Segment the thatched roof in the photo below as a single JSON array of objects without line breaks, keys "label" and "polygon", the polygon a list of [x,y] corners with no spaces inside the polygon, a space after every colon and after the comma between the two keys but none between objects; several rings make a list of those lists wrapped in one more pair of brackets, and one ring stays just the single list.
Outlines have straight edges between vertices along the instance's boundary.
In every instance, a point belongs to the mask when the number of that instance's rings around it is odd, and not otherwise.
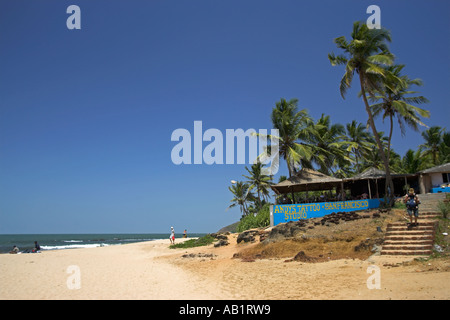
[{"label": "thatched roof", "polygon": [[450,162],[445,164],[444,164],[433,167],[422,171],[419,173],[446,173],[450,172]]},{"label": "thatched roof", "polygon": [[[385,171],[372,167],[354,176],[349,178],[345,178],[344,181],[366,180],[371,179],[384,179],[386,175]],[[418,175],[416,174],[397,174],[396,172],[392,171],[391,172],[391,176],[392,178],[413,177]]]},{"label": "thatched roof", "polygon": [[278,194],[284,194],[292,192],[310,191],[323,190],[329,190],[338,185],[343,181],[337,178],[331,177],[317,171],[311,169],[303,168],[294,176],[275,185],[271,186],[274,191]]},{"label": "thatched roof", "polygon": [[384,170],[376,169],[378,168],[371,167],[360,173],[348,179],[353,180],[368,179],[385,178],[386,173]]}]

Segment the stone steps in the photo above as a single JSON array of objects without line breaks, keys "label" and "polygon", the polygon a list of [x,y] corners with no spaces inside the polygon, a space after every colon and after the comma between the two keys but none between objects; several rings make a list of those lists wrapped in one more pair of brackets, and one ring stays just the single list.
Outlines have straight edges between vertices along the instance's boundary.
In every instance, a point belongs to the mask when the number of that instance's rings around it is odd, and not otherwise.
[{"label": "stone steps", "polygon": [[401,249],[403,250],[383,250],[381,251],[381,255],[406,255],[423,256],[427,256],[431,254],[432,252],[432,250],[405,250]]},{"label": "stone steps", "polygon": [[392,223],[387,226],[384,242],[382,246],[381,255],[409,255],[420,256],[432,254],[435,230],[437,223],[436,218],[440,216],[437,212],[437,207],[438,201],[445,199],[445,194],[426,194],[424,195],[418,195],[421,202],[419,209],[418,225],[411,225],[405,222],[398,222]]}]

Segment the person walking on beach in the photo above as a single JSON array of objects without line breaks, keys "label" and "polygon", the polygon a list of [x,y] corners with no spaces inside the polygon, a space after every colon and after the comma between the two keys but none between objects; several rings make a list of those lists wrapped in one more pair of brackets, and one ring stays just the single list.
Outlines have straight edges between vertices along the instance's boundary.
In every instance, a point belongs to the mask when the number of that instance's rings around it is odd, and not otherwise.
[{"label": "person walking on beach", "polygon": [[175,228],[171,227],[171,231],[170,240],[171,244],[175,244],[175,234],[174,229]]},{"label": "person walking on beach", "polygon": [[[418,217],[418,206],[420,203],[420,201],[418,197],[415,193],[413,188],[410,188],[408,192],[409,193],[405,195],[404,199],[404,203],[405,203],[407,208],[407,212],[410,218],[410,226],[416,226],[418,225],[417,221]],[[414,225],[413,222],[413,214],[414,216]]]},{"label": "person walking on beach", "polygon": [[185,238],[187,238],[187,231],[185,228],[183,236]]}]

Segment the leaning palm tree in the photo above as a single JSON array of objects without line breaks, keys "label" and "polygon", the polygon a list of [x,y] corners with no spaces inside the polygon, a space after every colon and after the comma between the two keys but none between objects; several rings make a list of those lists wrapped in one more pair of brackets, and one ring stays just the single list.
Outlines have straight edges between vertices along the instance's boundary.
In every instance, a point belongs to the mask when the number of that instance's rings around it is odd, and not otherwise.
[{"label": "leaning palm tree", "polygon": [[264,165],[259,161],[251,166],[251,170],[245,167],[250,176],[242,175],[249,180],[247,182],[249,185],[248,191],[250,191],[254,188],[256,188],[257,196],[257,201],[256,205],[258,209],[262,207],[262,201],[261,196],[267,201],[269,194],[270,185],[272,185],[272,177],[268,175],[264,174],[263,169]]},{"label": "leaning palm tree", "polygon": [[395,65],[386,68],[392,76],[386,77],[383,87],[373,96],[369,97],[369,100],[377,102],[371,106],[374,117],[382,115],[383,119],[389,118],[390,124],[390,130],[388,138],[388,144],[387,155],[389,161],[389,157],[393,128],[393,120],[396,116],[403,137],[405,134],[405,124],[415,131],[419,130],[418,125],[428,127],[421,121],[421,117],[429,118],[430,112],[426,110],[413,105],[414,104],[423,104],[429,102],[424,96],[416,96],[412,97],[409,95],[417,93],[416,91],[411,91],[410,88],[413,85],[422,85],[421,79],[411,79],[405,75],[400,74],[405,65]]},{"label": "leaning palm tree", "polygon": [[386,43],[391,41],[390,32],[384,28],[378,29],[369,29],[365,23],[361,22],[354,22],[351,36],[352,40],[348,42],[344,36],[333,39],[338,48],[343,50],[344,54],[339,55],[329,54],[328,57],[333,66],[340,65],[345,65],[345,72],[340,83],[340,94],[344,98],[347,91],[351,86],[354,74],[357,73],[359,76],[361,94],[368,117],[368,124],[371,128],[383,163],[386,174],[386,186],[385,193],[392,203],[393,184],[391,179],[388,159],[383,147],[375,125],[374,118],[367,99],[367,95],[373,96],[376,90],[380,90],[383,84],[383,80],[388,76],[388,72],[382,66],[393,65],[394,56],[390,53]]},{"label": "leaning palm tree", "polygon": [[234,197],[231,201],[232,203],[227,209],[227,210],[233,207],[238,206],[240,207],[240,209],[242,216],[246,216],[249,213],[248,208],[248,204],[249,202],[254,200],[254,196],[249,190],[249,185],[246,183],[240,181],[236,181],[229,189],[232,193]]}]

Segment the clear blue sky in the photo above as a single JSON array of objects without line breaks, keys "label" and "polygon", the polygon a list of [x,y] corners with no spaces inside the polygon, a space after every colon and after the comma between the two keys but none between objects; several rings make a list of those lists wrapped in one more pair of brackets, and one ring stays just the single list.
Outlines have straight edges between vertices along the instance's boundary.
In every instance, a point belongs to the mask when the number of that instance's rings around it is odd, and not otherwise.
[{"label": "clear blue sky", "polygon": [[[158,0],[146,1],[37,0],[33,1],[0,0],[0,233],[95,233],[168,232],[171,225],[179,232],[186,228],[191,232],[212,232],[241,218],[238,208],[225,211],[231,198],[228,188],[231,179],[242,179],[244,165],[173,165],[170,155],[175,143],[171,141],[171,133],[178,128],[185,128],[192,132],[194,120],[202,120],[204,129],[271,129],[270,111],[279,98],[298,98],[300,108],[307,108],[316,120],[323,113],[330,114],[333,123],[366,122],[366,115],[356,89],[349,90],[346,101],[339,95],[339,82],[344,70],[330,65],[326,54],[337,51],[332,39],[342,35],[349,37],[353,21],[367,19],[366,8],[373,3],[381,7],[381,24],[392,32],[391,50],[397,57],[397,62],[406,64],[405,74],[425,81],[419,91],[430,100],[431,117],[425,124],[447,127],[450,117],[448,94],[450,87],[450,1],[279,1]],[[404,139],[396,128],[392,147],[402,155],[409,148],[416,148],[422,141],[420,134],[409,131]],[[68,30],[66,9],[71,3],[81,7],[81,30]],[[286,174],[285,162],[281,162],[280,174]]]}]

